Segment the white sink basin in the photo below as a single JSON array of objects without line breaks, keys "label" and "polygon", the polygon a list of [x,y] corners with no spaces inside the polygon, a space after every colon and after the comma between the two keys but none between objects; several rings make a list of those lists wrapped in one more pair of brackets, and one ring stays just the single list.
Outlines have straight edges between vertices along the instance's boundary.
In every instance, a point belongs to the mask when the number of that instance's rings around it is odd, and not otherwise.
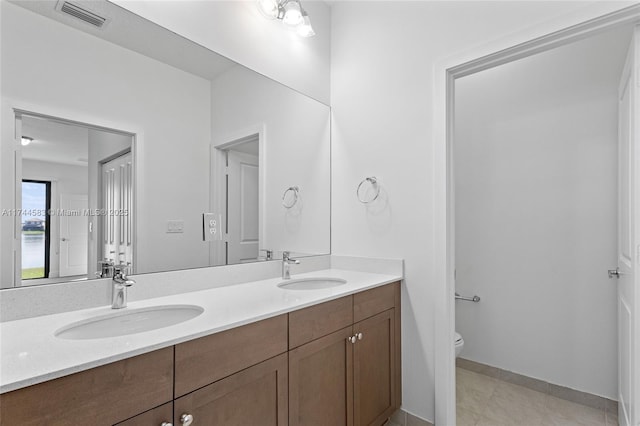
[{"label": "white sink basin", "polygon": [[194,305],[165,305],[161,306],[133,309],[125,308],[119,311],[70,324],[59,329],[54,333],[57,338],[76,340],[96,339],[113,337],[145,332],[181,323],[196,317],[205,312],[202,307]]},{"label": "white sink basin", "polygon": [[338,278],[303,278],[301,279],[294,279],[283,281],[278,284],[278,287],[288,290],[312,290],[329,288],[347,284],[346,280]]}]

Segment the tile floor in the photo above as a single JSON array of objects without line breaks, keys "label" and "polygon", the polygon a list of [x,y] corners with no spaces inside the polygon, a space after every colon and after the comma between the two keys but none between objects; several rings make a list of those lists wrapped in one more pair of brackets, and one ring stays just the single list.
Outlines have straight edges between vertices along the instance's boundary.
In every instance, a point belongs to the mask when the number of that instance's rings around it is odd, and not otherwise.
[{"label": "tile floor", "polygon": [[568,401],[464,369],[457,368],[457,426],[466,426],[583,426],[618,426],[617,413],[612,413]]}]

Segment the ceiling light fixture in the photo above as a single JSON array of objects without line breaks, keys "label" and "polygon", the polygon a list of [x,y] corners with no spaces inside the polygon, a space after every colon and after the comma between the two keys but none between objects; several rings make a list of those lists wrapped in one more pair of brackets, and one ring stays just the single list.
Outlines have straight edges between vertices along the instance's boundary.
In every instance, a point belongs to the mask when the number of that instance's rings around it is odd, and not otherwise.
[{"label": "ceiling light fixture", "polygon": [[34,139],[30,137],[26,136],[22,136],[21,139],[21,144],[22,146],[26,146],[30,144]]},{"label": "ceiling light fixture", "polygon": [[257,0],[258,8],[263,16],[269,19],[277,19],[282,20],[285,25],[290,28],[294,28],[298,34],[303,37],[310,37],[315,35],[308,13],[302,7],[300,0]]}]

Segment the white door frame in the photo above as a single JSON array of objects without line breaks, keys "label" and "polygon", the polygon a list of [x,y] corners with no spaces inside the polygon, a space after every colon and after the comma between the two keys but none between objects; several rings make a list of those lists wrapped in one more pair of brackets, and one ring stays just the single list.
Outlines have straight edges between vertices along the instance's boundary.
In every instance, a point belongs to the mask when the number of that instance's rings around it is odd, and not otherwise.
[{"label": "white door frame", "polygon": [[[266,191],[267,155],[266,144],[267,132],[265,123],[257,123],[241,129],[221,135],[213,136],[210,151],[210,212],[220,215],[226,220],[222,213],[226,208],[226,202],[225,198],[226,190],[223,177],[226,172],[226,155],[225,151],[245,142],[257,136],[259,155],[258,159],[259,177],[259,248],[264,246],[266,239],[266,230],[264,220],[265,205],[266,201],[265,195]],[[223,240],[216,240],[210,246],[210,266],[224,265],[224,259]]]},{"label": "white door frame", "polygon": [[454,162],[452,151],[454,120],[454,91],[456,79],[585,38],[604,30],[627,24],[640,22],[640,4],[624,7],[619,3],[598,2],[580,9],[570,16],[565,16],[539,25],[487,45],[454,55],[437,63],[434,68],[434,127],[433,131],[434,151],[433,169],[435,186],[434,190],[435,252],[435,271],[436,295],[434,307],[435,325],[435,425],[454,425],[456,421],[455,367],[454,334],[455,330],[454,279],[455,255],[455,221],[453,176]]}]

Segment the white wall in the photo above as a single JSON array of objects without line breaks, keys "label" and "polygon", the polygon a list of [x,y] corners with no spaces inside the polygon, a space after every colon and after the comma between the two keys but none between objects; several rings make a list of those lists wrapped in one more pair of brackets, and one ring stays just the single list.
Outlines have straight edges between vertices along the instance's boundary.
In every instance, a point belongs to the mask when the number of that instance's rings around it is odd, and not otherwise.
[{"label": "white wall", "polygon": [[[333,119],[332,126],[332,254],[405,258],[405,283],[403,294],[403,408],[427,420],[434,420],[435,332],[434,314],[438,309],[434,302],[443,282],[435,282],[435,231],[446,225],[435,221],[436,206],[433,201],[440,189],[434,186],[433,103],[434,67],[436,63],[451,55],[517,32],[536,24],[585,7],[583,2],[335,2],[332,7],[332,61],[331,92]],[[388,206],[382,214],[372,215],[355,199],[355,189],[360,180],[369,175],[377,176],[388,194]],[[572,24],[576,21],[559,19],[556,23]],[[609,3],[610,11],[619,8],[621,4]]]},{"label": "white wall", "polygon": [[456,327],[466,340],[462,357],[582,391],[617,400],[617,328],[616,287],[605,272],[616,264],[617,201],[617,87],[630,37],[629,31],[618,31],[580,42],[460,79],[456,83],[455,173],[456,187],[456,289],[460,294],[481,296],[481,303],[456,302]]},{"label": "white wall", "polygon": [[[1,1],[2,98],[2,148],[0,159],[2,167],[2,207],[11,205],[11,181],[4,178],[12,175],[10,143],[14,131],[12,107],[17,106],[43,113],[137,133],[141,150],[137,166],[139,173],[138,201],[143,208],[138,209],[138,272],[165,270],[208,265],[208,246],[201,241],[201,213],[208,210],[209,149],[210,131],[210,82],[124,49],[30,12],[5,1]],[[11,218],[2,217],[3,258],[10,254]],[[166,234],[166,220],[181,219],[185,221],[185,232],[181,234]],[[10,269],[2,265],[2,286],[9,284]]]},{"label": "white wall", "polygon": [[[264,129],[264,150],[260,152],[263,169],[260,173],[268,183],[262,187],[263,206],[262,211],[264,238],[260,242],[260,247],[278,252],[285,250],[309,254],[325,254],[330,252],[330,112],[329,107],[243,67],[237,66],[224,73],[212,82],[212,139],[215,145],[227,143],[241,137],[249,136],[257,129]],[[297,205],[288,210],[282,206],[282,197],[285,189],[297,185],[300,189],[300,199]]]},{"label": "white wall", "polygon": [[230,0],[226,1],[192,1],[115,0],[115,3],[143,17],[159,24],[216,52],[327,104],[330,99],[330,77],[331,19],[330,8],[324,1],[314,0],[306,0],[302,2],[309,15],[316,33],[312,38],[301,38],[294,32],[284,27],[281,21],[265,19],[258,10],[255,1]]},{"label": "white wall", "polygon": [[[22,164],[22,173],[23,179],[28,179],[48,181],[52,181],[51,192],[51,209],[59,209],[60,194],[88,194],[88,188],[87,180],[88,172],[87,167],[34,160],[23,159]],[[59,233],[60,229],[59,216],[52,214],[51,219],[50,239],[51,243],[50,248],[50,272],[49,277],[59,277],[59,255],[60,245]]]}]

